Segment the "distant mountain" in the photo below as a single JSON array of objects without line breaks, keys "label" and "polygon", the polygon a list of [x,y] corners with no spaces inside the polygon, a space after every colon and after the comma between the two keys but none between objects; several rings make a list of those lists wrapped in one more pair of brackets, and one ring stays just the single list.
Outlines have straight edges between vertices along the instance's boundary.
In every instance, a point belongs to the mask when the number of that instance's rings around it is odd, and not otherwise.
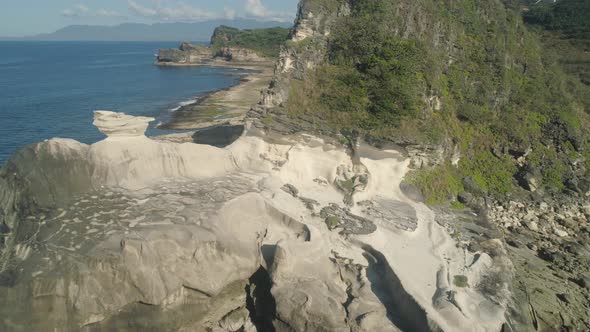
[{"label": "distant mountain", "polygon": [[63,28],[52,33],[20,38],[0,38],[0,40],[25,40],[48,41],[185,41],[208,41],[216,27],[223,25],[227,25],[241,29],[248,29],[278,27],[292,27],[291,23],[268,21],[263,22],[259,21],[244,19],[226,20],[228,19],[221,19],[195,23],[161,23],[151,24],[127,23],[114,26],[104,26],[74,25]]}]

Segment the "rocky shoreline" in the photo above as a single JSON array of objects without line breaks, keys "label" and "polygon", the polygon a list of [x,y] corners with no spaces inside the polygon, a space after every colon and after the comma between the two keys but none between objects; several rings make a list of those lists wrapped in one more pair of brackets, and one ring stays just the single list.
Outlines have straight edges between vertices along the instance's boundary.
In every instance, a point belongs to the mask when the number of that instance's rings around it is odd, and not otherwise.
[{"label": "rocky shoreline", "polygon": [[[199,97],[194,103],[183,105],[174,111],[169,121],[158,126],[159,129],[170,130],[190,130],[221,126],[228,126],[243,125],[246,114],[252,106],[260,100],[260,92],[268,86],[273,74],[274,60],[251,55],[251,51],[239,49],[228,49],[218,54],[212,54],[212,50],[208,47],[200,46],[195,46],[185,42],[178,49],[160,50],[155,64],[159,66],[199,66],[220,67],[241,71],[236,73],[241,78],[238,82],[227,88],[214,91]],[[171,135],[177,139],[183,137],[187,140],[189,135]]]},{"label": "rocky shoreline", "polygon": [[[192,135],[170,135],[151,140],[142,134],[151,119],[97,111],[94,124],[109,138],[90,146],[70,140],[53,139],[24,149],[0,172],[0,249],[0,328],[19,330],[51,328],[105,330],[121,328],[190,331],[542,331],[584,331],[589,329],[590,293],[590,206],[587,194],[550,197],[530,192],[500,201],[487,196],[462,193],[457,199],[467,207],[426,206],[416,188],[404,180],[410,170],[439,163],[453,149],[443,146],[401,146],[367,143],[357,133],[318,128],[312,120],[293,117],[280,106],[288,101],[290,86],[323,60],[322,49],[293,46],[284,48],[273,72],[269,67],[255,79],[210,95],[200,104],[186,106],[176,128],[205,128]],[[334,12],[318,12],[305,1],[300,8],[292,42],[329,36],[329,22],[348,12],[346,5]],[[258,86],[267,86],[259,100]]]},{"label": "rocky shoreline", "polygon": [[210,46],[194,45],[187,42],[183,42],[178,49],[160,49],[156,59],[155,64],[159,66],[200,66],[213,64],[217,63],[221,66],[221,62],[230,63],[229,62],[246,64],[267,63],[269,59],[258,55],[255,51],[238,47],[224,47],[215,53]]},{"label": "rocky shoreline", "polygon": [[541,202],[525,201],[494,202],[487,214],[503,231],[508,247],[508,252],[516,268],[514,291],[521,304],[526,303],[533,319],[522,315],[519,319],[530,320],[529,324],[540,326],[562,326],[572,331],[580,331],[590,328],[590,320],[587,314],[590,309],[590,229],[590,202],[587,197],[580,198],[565,197]]},{"label": "rocky shoreline", "polygon": [[[443,329],[456,331],[499,330],[503,323],[511,265],[498,264],[507,258],[500,239],[468,239],[480,248],[476,253],[464,250],[435,212],[401,192],[401,180],[408,171],[409,159],[396,150],[379,151],[358,141],[358,148],[351,151],[344,145],[307,134],[271,137],[253,129],[225,148],[189,143],[182,144],[148,139],[142,133],[152,119],[102,111],[95,113],[95,126],[109,138],[90,146],[70,140],[54,139],[25,149],[12,159],[0,177],[0,203],[8,230],[2,253],[0,280],[0,327],[14,330],[41,329],[45,326],[67,329],[111,329],[121,327],[182,330],[209,329],[216,331],[254,330],[257,325],[272,324],[277,330],[341,330],[382,331]],[[496,287],[483,290],[474,286],[494,281]]]},{"label": "rocky shoreline", "polygon": [[207,65],[209,66],[220,67],[249,71],[246,73],[237,73],[240,77],[240,81],[230,87],[212,92],[200,98],[194,103],[188,105],[184,105],[174,112],[170,120],[166,123],[158,127],[162,129],[182,130],[199,129],[215,126],[224,125],[234,125],[243,124],[247,113],[250,109],[251,105],[256,104],[260,97],[260,93],[269,83],[272,77],[272,69],[273,67],[271,62],[249,63],[240,63],[234,62],[228,63],[224,61],[216,61]]},{"label": "rocky shoreline", "polygon": [[[515,194],[512,199],[497,201],[485,194],[477,196],[463,193],[457,198],[469,208],[462,210],[456,210],[443,207],[431,207],[436,213],[436,222],[446,228],[461,248],[474,253],[485,252],[492,258],[494,266],[502,272],[476,286],[479,290],[493,289],[499,291],[498,284],[507,283],[510,300],[506,306],[504,331],[584,331],[590,329],[590,322],[587,314],[590,310],[590,235],[589,196],[577,188],[575,193],[552,196],[535,191],[534,177],[525,174],[524,182],[529,191]],[[261,101],[248,113],[247,120],[253,127],[262,132],[273,132],[282,135],[295,135],[299,133],[310,133],[343,139],[353,150],[358,138],[352,133],[343,133],[327,128],[319,128],[312,119],[291,116],[281,106],[288,101],[290,86],[323,61],[322,44],[325,36],[329,35],[328,23],[347,13],[346,7],[334,12],[324,12],[301,6],[292,40],[297,41],[312,39],[317,43],[312,47],[288,47],[283,49],[276,66],[272,86],[263,92]],[[404,152],[411,160],[411,165],[416,168],[426,167],[440,163],[451,153],[452,147],[408,145]],[[351,218],[343,222],[347,214],[328,209],[323,211],[330,228],[365,230],[372,227],[361,219]],[[379,216],[383,217],[383,206],[373,200],[362,212],[362,216],[374,216],[370,206],[379,205]],[[406,231],[412,229],[411,221],[403,226]],[[305,204],[314,205],[304,197]],[[383,142],[372,142],[383,147]],[[293,190],[287,187],[287,191],[293,194]],[[461,158],[453,154],[452,159]],[[338,220],[330,218],[338,215]]]}]

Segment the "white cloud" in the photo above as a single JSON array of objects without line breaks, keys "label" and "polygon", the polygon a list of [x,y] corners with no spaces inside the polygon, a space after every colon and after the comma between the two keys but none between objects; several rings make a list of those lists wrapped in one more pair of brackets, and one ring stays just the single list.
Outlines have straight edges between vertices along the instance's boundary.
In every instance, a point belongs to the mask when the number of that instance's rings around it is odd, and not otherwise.
[{"label": "white cloud", "polygon": [[69,17],[75,17],[79,16],[78,13],[71,9],[66,9],[62,11],[62,16]]},{"label": "white cloud", "polygon": [[160,1],[155,1],[154,6],[148,7],[141,4],[134,0],[128,0],[129,9],[136,15],[147,18],[160,21],[196,21],[219,18],[221,15],[183,3],[175,3],[172,5],[162,5]]},{"label": "white cloud", "polygon": [[74,6],[75,10],[76,10],[80,13],[84,14],[89,12],[89,8],[86,6],[82,4],[78,4]]},{"label": "white cloud", "polygon": [[130,10],[136,14],[140,16],[149,17],[153,17],[157,14],[156,10],[142,6],[136,2],[132,0],[128,0],[128,5]]},{"label": "white cloud", "polygon": [[127,0],[129,9],[134,15],[156,21],[200,21],[216,19],[220,18],[233,19],[237,17],[242,17],[260,20],[292,21],[294,17],[292,13],[279,12],[268,9],[261,0],[245,0],[244,4],[239,13],[236,9],[228,6],[223,6],[223,11],[216,12],[192,6],[180,0],[153,0],[148,2],[148,0]]},{"label": "white cloud", "polygon": [[105,17],[124,17],[126,16],[116,11],[112,10],[102,9],[100,9],[96,11],[96,16]]},{"label": "white cloud", "polygon": [[269,20],[284,21],[282,22],[293,20],[293,15],[289,13],[282,12],[278,12],[270,10],[262,3],[262,0],[246,0],[244,8],[245,15],[249,18]]},{"label": "white cloud", "polygon": [[62,12],[62,16],[71,18],[92,17],[114,17],[123,18],[124,15],[116,11],[104,9],[99,9],[95,11],[92,10],[88,7],[82,4],[76,4],[72,8],[64,9]]},{"label": "white cloud", "polygon": [[226,6],[224,6],[224,17],[227,19],[231,19],[233,20],[236,16],[236,10],[230,7]]},{"label": "white cloud", "polygon": [[247,0],[246,2],[245,9],[245,13],[249,16],[263,18],[269,16],[270,13],[262,3],[261,0]]},{"label": "white cloud", "polygon": [[[187,22],[202,21],[222,18],[229,19],[234,19],[238,17],[260,20],[289,21],[293,20],[293,14],[275,11],[266,7],[262,0],[243,0],[243,6],[237,10],[233,7],[228,6],[224,6],[222,11],[216,12],[196,7],[179,0],[127,0],[129,10],[132,15],[156,21],[182,21]],[[77,4],[62,11],[62,16],[75,19],[84,18],[127,18],[126,16],[117,11],[102,8],[98,9],[90,8],[83,4]]]}]

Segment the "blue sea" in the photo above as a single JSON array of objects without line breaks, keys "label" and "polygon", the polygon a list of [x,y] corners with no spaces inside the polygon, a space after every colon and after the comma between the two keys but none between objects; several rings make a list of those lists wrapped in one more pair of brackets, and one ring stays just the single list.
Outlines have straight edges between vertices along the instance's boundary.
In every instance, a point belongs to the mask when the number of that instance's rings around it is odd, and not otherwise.
[{"label": "blue sea", "polygon": [[179,43],[159,42],[0,42],[0,167],[19,147],[54,137],[71,138],[90,144],[105,138],[92,124],[93,110],[110,110],[135,115],[151,116],[158,119],[148,131],[148,135],[164,134],[168,132],[154,128],[159,121],[164,121],[180,103],[192,100],[200,95],[236,84],[239,80],[232,69],[206,67],[158,67],[153,65],[156,49],[177,47]]}]

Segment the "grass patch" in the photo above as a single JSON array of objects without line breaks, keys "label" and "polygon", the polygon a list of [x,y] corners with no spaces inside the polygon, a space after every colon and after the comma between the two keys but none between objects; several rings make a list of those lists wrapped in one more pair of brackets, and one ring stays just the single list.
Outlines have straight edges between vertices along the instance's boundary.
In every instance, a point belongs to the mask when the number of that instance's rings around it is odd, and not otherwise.
[{"label": "grass patch", "polygon": [[460,210],[465,209],[465,205],[462,203],[456,200],[451,202],[450,207],[451,209]]},{"label": "grass patch", "polygon": [[408,176],[408,181],[417,187],[421,191],[425,198],[427,204],[434,205],[439,205],[451,200],[464,190],[457,170],[453,166],[446,164],[429,169],[423,169],[415,171]]}]

